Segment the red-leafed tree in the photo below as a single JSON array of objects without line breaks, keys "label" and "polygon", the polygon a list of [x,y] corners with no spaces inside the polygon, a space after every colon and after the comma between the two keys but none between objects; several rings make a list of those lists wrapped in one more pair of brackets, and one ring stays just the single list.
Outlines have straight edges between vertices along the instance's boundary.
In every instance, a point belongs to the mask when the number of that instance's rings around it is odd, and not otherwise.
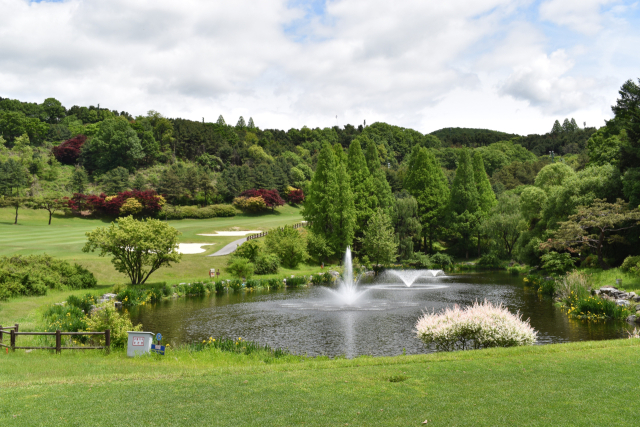
[{"label": "red-leafed tree", "polygon": [[295,205],[304,202],[305,196],[302,189],[294,189],[287,194],[287,198],[289,202],[290,203]]},{"label": "red-leafed tree", "polygon": [[265,204],[268,208],[274,209],[279,206],[284,206],[285,202],[280,196],[279,192],[275,189],[271,190],[261,189],[252,189],[244,191],[240,195],[240,197],[260,197],[264,200]]},{"label": "red-leafed tree", "polygon": [[63,164],[72,165],[76,163],[80,155],[81,149],[88,138],[84,135],[80,135],[65,141],[58,146],[54,147],[52,151],[55,157],[59,162]]}]

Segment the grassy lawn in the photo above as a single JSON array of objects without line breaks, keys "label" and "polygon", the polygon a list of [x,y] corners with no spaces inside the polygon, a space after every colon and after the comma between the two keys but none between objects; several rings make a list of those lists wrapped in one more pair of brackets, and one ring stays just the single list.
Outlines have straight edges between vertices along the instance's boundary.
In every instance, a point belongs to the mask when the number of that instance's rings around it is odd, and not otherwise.
[{"label": "grassy lawn", "polygon": [[[41,210],[20,209],[18,225],[13,225],[14,209],[3,207],[0,211],[0,256],[38,254],[44,253],[81,264],[95,274],[100,284],[127,283],[126,276],[115,271],[109,258],[101,258],[95,253],[83,253],[81,249],[86,241],[85,233],[101,226],[107,226],[109,221],[73,217],[57,216],[53,218],[52,225],[48,225],[48,214]],[[285,205],[275,212],[259,215],[249,215],[241,214],[234,217],[193,220],[176,220],[168,222],[181,232],[180,243],[215,243],[211,246],[205,246],[207,252],[183,256],[182,262],[170,268],[162,268],[153,274],[149,280],[173,282],[202,280],[208,277],[209,268],[220,269],[226,265],[227,257],[206,257],[240,237],[218,237],[198,236],[198,234],[208,234],[237,227],[241,230],[266,230],[302,221],[301,208]],[[284,269],[283,274],[290,273]]]},{"label": "grassy lawn", "polygon": [[[624,272],[618,268],[613,268],[608,270],[594,269],[580,269],[590,275],[593,285],[594,290],[604,286],[611,286],[628,291],[636,291],[636,293],[640,293],[640,277]],[[622,279],[622,284],[618,285],[616,283],[616,279]]]},{"label": "grassy lawn", "polygon": [[578,343],[412,356],[328,360],[289,356],[279,359],[269,359],[259,354],[246,356],[211,349],[198,352],[177,349],[166,355],[128,359],[121,351],[105,356],[98,352],[51,354],[43,351],[27,354],[23,351],[0,355],[0,422],[3,426],[24,425],[167,425],[372,426],[419,426],[425,420],[432,426],[487,426],[491,425],[530,426],[534,425],[609,426],[637,425],[637,359],[640,349],[640,339]]}]

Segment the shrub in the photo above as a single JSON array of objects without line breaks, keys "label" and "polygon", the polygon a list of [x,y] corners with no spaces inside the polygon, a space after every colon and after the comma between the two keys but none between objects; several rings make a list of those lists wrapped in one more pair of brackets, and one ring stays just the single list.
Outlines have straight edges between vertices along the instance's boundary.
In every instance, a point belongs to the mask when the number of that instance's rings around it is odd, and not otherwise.
[{"label": "shrub", "polygon": [[247,280],[245,284],[246,288],[249,289],[258,288],[262,287],[262,284],[260,280],[257,280],[253,279],[255,280]]},{"label": "shrub", "polygon": [[224,282],[220,281],[216,282],[215,283],[215,292],[218,294],[222,294],[225,290]]},{"label": "shrub", "polygon": [[[101,304],[98,308],[87,321],[86,331],[101,332],[107,329],[111,329],[111,345],[115,348],[124,348],[127,344],[128,336],[127,331],[142,331],[142,325],[133,325],[126,311],[122,313],[118,312],[114,307],[112,303],[108,303]],[[104,336],[98,335],[97,341],[104,346]]]},{"label": "shrub", "polygon": [[266,204],[264,200],[260,197],[238,197],[233,199],[233,206],[243,211],[248,212],[255,213],[260,212],[266,209]]},{"label": "shrub", "polygon": [[77,307],[86,314],[90,314],[92,306],[96,304],[96,300],[94,296],[90,294],[87,294],[83,297],[78,297],[71,294],[67,299],[67,305]]},{"label": "shrub", "polygon": [[253,198],[260,197],[264,202],[266,207],[272,209],[272,210],[279,206],[284,205],[284,201],[280,196],[278,190],[254,189],[243,191],[240,195],[240,197],[249,198]]},{"label": "shrub", "polygon": [[625,272],[632,272],[636,270],[640,269],[640,256],[628,256],[623,262],[621,266],[620,267],[621,270]]},{"label": "shrub", "polygon": [[485,300],[482,304],[475,303],[471,306],[462,309],[457,305],[452,308],[447,308],[441,313],[424,314],[416,323],[417,335],[427,345],[434,344],[437,350],[446,351],[486,348],[491,347],[505,347],[534,344],[538,333],[530,326],[529,321],[523,321],[520,314],[512,314],[502,304],[494,305]]},{"label": "shrub", "polygon": [[488,253],[483,255],[477,262],[476,266],[485,269],[501,269],[502,263],[498,256],[494,253]]},{"label": "shrub", "polygon": [[84,312],[77,306],[67,304],[63,306],[58,305],[54,305],[48,308],[44,313],[45,325],[45,331],[52,332],[59,330],[66,332],[76,332],[86,330],[88,323],[88,312]]},{"label": "shrub", "polygon": [[320,274],[313,275],[311,278],[310,282],[314,285],[328,285],[332,284],[335,280],[333,276],[331,274],[325,273],[318,273]]},{"label": "shrub", "polygon": [[255,262],[258,256],[261,254],[263,245],[260,241],[256,239],[252,239],[245,242],[237,248],[233,255],[238,257],[245,258],[252,262]]},{"label": "shrub", "polygon": [[559,253],[552,251],[541,257],[542,263],[542,268],[546,271],[552,274],[564,274],[574,269],[574,261],[569,253]]},{"label": "shrub", "polygon": [[433,264],[438,267],[442,269],[446,269],[450,268],[453,264],[453,261],[451,257],[447,254],[440,252],[439,252],[432,255],[431,255],[430,259]]},{"label": "shrub", "polygon": [[238,292],[242,286],[242,281],[238,280],[239,279],[235,279],[228,282],[228,287],[234,291],[234,292]]},{"label": "shrub", "polygon": [[195,282],[193,283],[192,283],[188,291],[188,295],[203,295],[206,293],[206,289],[204,283],[202,282]]},{"label": "shrub", "polygon": [[291,278],[287,278],[286,281],[286,287],[295,288],[305,285],[307,281],[304,277],[295,277]]},{"label": "shrub", "polygon": [[254,273],[254,264],[249,261],[248,259],[239,257],[233,257],[229,259],[229,263],[226,269],[229,273],[235,277],[241,278],[239,277],[250,278]]},{"label": "shrub", "polygon": [[214,349],[225,352],[238,353],[248,355],[254,353],[266,353],[267,356],[277,358],[285,356],[289,354],[288,350],[278,349],[273,349],[267,345],[261,345],[258,343],[244,340],[240,337],[236,340],[224,338],[215,338],[211,337],[207,340],[204,340],[200,343],[191,344],[189,347],[192,351],[202,351],[208,349]]},{"label": "shrub", "polygon": [[121,192],[114,196],[108,196],[103,193],[99,196],[76,193],[67,203],[69,208],[74,212],[87,211],[100,215],[113,216],[124,215],[128,213],[134,213],[146,216],[156,216],[161,210],[165,203],[165,200],[163,196],[156,194],[155,190],[146,190],[144,191],[134,190]]},{"label": "shrub", "polygon": [[67,261],[59,260],[47,255],[38,255],[22,256],[18,255],[10,257],[0,257],[0,300],[5,300],[9,298],[18,296],[45,295],[48,289],[83,289],[96,287],[97,282],[94,275],[83,267],[77,264],[71,264]]},{"label": "shrub", "polygon": [[302,189],[291,189],[286,195],[286,197],[289,203],[293,205],[296,205],[304,202],[305,197],[304,193]]},{"label": "shrub", "polygon": [[203,219],[221,217],[232,217],[236,215],[237,211],[232,205],[213,205],[200,208],[192,206],[183,206],[185,207],[165,205],[162,210],[158,215],[161,219]]},{"label": "shrub", "polygon": [[286,227],[270,230],[265,239],[265,245],[268,251],[278,256],[281,264],[288,268],[295,268],[308,257],[306,250],[306,241],[298,230],[286,225]]},{"label": "shrub", "polygon": [[260,275],[277,274],[279,269],[280,263],[279,259],[276,255],[270,254],[260,254],[255,260],[255,274]]},{"label": "shrub", "polygon": [[273,278],[267,280],[267,284],[270,289],[272,289],[276,290],[282,288],[284,285],[283,281],[281,279]]},{"label": "shrub", "polygon": [[597,296],[581,296],[576,293],[571,293],[564,301],[565,307],[567,308],[569,317],[592,320],[611,318],[616,319],[625,319],[631,312],[625,307],[619,306],[613,301],[601,298]]},{"label": "shrub", "polygon": [[322,235],[314,233],[309,233],[307,236],[307,249],[310,256],[318,261],[318,263],[322,263],[329,260],[335,253],[326,240]]}]

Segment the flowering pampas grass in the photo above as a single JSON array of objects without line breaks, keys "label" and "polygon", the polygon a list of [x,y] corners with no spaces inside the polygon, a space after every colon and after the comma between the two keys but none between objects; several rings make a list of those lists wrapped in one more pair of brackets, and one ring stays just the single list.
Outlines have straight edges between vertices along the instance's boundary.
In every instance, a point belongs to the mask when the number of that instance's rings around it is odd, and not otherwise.
[{"label": "flowering pampas grass", "polygon": [[473,305],[461,309],[457,304],[452,308],[446,308],[442,313],[425,313],[416,323],[417,336],[427,345],[434,344],[437,350],[448,351],[494,347],[505,347],[535,344],[537,333],[529,324],[529,320],[523,321],[520,314],[513,314],[501,304],[495,305],[486,300],[480,304],[476,301]]}]

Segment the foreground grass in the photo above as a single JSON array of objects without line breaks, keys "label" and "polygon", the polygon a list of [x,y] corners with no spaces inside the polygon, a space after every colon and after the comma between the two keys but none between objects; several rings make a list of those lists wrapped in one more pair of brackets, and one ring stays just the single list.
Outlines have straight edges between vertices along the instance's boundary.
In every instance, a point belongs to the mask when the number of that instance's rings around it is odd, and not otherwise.
[{"label": "foreground grass", "polygon": [[[0,208],[0,256],[39,254],[46,253],[53,256],[83,265],[95,274],[100,284],[127,283],[127,277],[114,269],[108,257],[99,257],[97,253],[83,253],[82,248],[86,241],[85,233],[101,226],[107,226],[109,221],[76,217],[54,216],[52,224],[48,225],[48,213],[41,210],[20,209],[19,214],[18,225],[13,225],[15,211],[10,208]],[[161,268],[151,276],[151,281],[185,281],[202,280],[208,277],[209,268],[225,268],[228,257],[206,257],[239,237],[220,237],[198,236],[237,227],[242,230],[266,230],[302,221],[301,208],[286,205],[274,212],[260,215],[250,215],[242,214],[229,218],[218,218],[194,220],[190,219],[169,221],[167,222],[181,232],[180,243],[214,243],[210,246],[204,246],[206,252],[198,254],[184,255],[180,263],[168,268]]]},{"label": "foreground grass", "polygon": [[594,342],[385,358],[362,357],[350,360],[290,356],[280,359],[266,358],[261,354],[247,356],[210,350],[195,353],[184,350],[174,350],[167,355],[129,359],[120,351],[105,357],[97,352],[52,354],[44,352],[0,354],[0,425],[231,425],[322,426],[333,425],[382,426],[419,425],[425,420],[434,426],[533,425],[636,425],[637,421],[637,362],[640,339]]}]

